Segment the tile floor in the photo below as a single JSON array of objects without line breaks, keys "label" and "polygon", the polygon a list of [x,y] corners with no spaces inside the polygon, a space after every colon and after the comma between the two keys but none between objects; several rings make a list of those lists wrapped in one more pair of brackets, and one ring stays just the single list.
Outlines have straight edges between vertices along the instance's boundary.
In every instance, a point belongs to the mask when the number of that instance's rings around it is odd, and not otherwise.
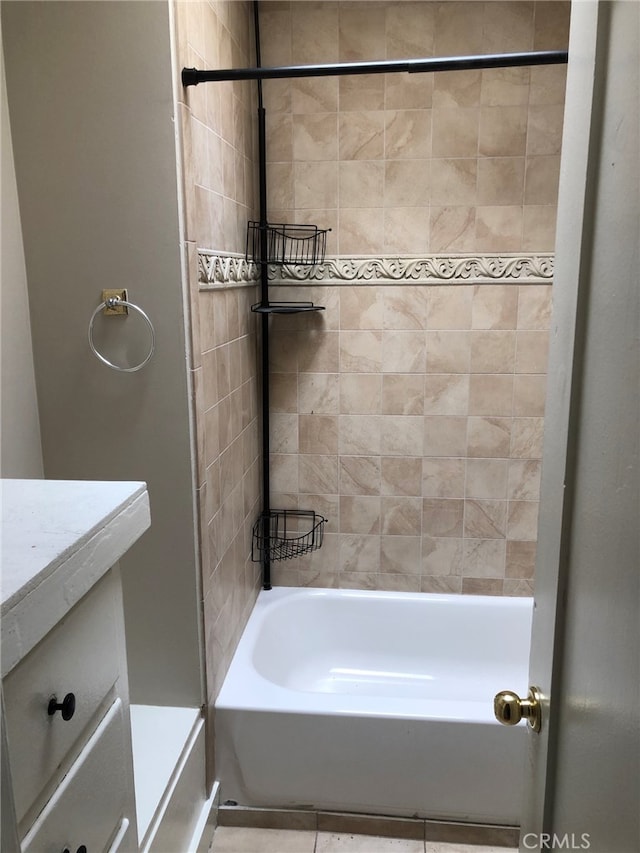
[{"label": "tile floor", "polygon": [[343,833],[230,827],[221,826],[216,829],[210,853],[509,853],[513,848],[411,840]]}]

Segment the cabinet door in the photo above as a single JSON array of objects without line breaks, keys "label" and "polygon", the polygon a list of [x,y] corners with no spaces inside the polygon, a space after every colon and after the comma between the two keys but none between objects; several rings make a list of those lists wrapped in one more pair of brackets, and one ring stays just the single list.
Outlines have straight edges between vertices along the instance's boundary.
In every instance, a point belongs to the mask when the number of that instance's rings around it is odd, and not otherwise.
[{"label": "cabinet door", "polygon": [[[137,848],[131,826],[135,821],[131,775],[127,759],[123,702],[118,698],[102,720],[71,769],[23,840],[21,853],[59,853],[66,849],[74,853],[83,844],[89,853],[108,850],[114,843],[119,853],[126,853]],[[123,826],[123,819],[129,820],[129,829],[118,843],[117,838]]]},{"label": "cabinet door", "polygon": [[[116,578],[110,572],[47,636],[5,679],[3,684],[7,721],[7,739],[13,779],[16,815],[19,825],[40,793],[63,762],[68,766],[81,748],[84,740],[97,721],[97,713],[118,678],[120,666],[118,632],[120,628]],[[49,701],[54,694],[60,704],[70,692],[75,696],[75,711],[70,719],[64,720],[60,710],[52,715],[48,714]]]}]

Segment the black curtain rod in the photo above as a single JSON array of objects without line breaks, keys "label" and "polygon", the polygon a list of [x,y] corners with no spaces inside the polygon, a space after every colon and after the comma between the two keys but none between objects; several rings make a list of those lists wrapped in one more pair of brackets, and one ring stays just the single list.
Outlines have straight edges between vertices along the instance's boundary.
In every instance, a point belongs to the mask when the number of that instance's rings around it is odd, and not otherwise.
[{"label": "black curtain rod", "polygon": [[311,65],[210,70],[199,70],[195,68],[182,68],[182,83],[184,87],[196,85],[202,82],[252,80],[350,75],[399,72],[414,73],[543,65],[568,63],[568,51],[536,51],[505,54],[495,54],[400,60],[391,60]]}]

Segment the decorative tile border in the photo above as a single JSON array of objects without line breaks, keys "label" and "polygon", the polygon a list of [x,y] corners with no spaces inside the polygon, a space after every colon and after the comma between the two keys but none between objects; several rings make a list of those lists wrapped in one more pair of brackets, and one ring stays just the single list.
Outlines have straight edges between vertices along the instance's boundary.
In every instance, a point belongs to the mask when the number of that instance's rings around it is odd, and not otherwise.
[{"label": "decorative tile border", "polygon": [[198,249],[198,280],[200,289],[225,289],[230,287],[247,286],[252,286],[256,284],[259,278],[259,266],[251,261],[247,261],[244,256],[219,253],[211,250]]},{"label": "decorative tile border", "polygon": [[[315,266],[269,266],[269,276],[272,281],[283,284],[320,283],[339,285],[401,284],[450,285],[469,284],[549,284],[553,281],[554,255],[549,253],[532,255],[511,254],[455,255],[434,255],[426,257],[349,257],[329,258],[323,264]],[[199,281],[201,289],[255,284],[259,277],[259,266],[238,255],[224,255],[208,250],[199,249],[198,253],[199,263]]]},{"label": "decorative tile border", "polygon": [[319,282],[337,284],[407,283],[420,284],[547,283],[551,283],[553,276],[553,255],[488,255],[433,255],[426,257],[386,257],[382,258],[362,257],[329,258],[321,265],[312,267],[296,266],[283,268],[283,275],[276,278],[284,282]]}]

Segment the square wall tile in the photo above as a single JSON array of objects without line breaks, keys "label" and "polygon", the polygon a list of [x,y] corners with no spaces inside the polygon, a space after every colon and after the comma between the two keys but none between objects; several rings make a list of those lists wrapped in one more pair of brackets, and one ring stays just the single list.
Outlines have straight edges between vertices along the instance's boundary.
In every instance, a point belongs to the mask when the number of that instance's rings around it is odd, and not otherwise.
[{"label": "square wall tile", "polygon": [[[380,537],[376,535],[352,534],[340,534],[339,569],[341,573],[365,573],[369,575],[378,571],[380,563]],[[375,589],[375,579],[371,579],[372,585]]]},{"label": "square wall tile", "polygon": [[372,208],[380,206],[382,202],[384,190],[384,165],[378,161],[356,160],[339,162],[339,198],[341,208],[361,207]]},{"label": "square wall tile", "polygon": [[339,491],[341,495],[381,495],[381,461],[379,456],[356,456],[340,455],[339,460]]},{"label": "square wall tile", "polygon": [[516,360],[515,369],[517,373],[539,374],[546,373],[548,361],[549,333],[545,331],[518,331],[516,341]]},{"label": "square wall tile", "polygon": [[463,498],[465,494],[465,459],[459,458],[433,457],[435,458],[423,458],[422,463],[422,494],[425,498],[429,497],[440,498]]},{"label": "square wall tile", "polygon": [[515,331],[492,330],[471,332],[470,367],[472,373],[483,374],[510,374],[514,372],[516,360],[516,335]]},{"label": "square wall tile", "polygon": [[381,494],[387,495],[422,496],[423,461],[420,457],[381,457]]},{"label": "square wall tile", "polygon": [[339,415],[339,451],[341,455],[379,455],[381,451],[382,441],[383,418],[379,416],[353,415]]},{"label": "square wall tile", "polygon": [[380,374],[344,373],[339,374],[339,389],[340,393],[339,410],[342,414],[379,414],[382,410],[382,390],[384,377]]},{"label": "square wall tile", "polygon": [[383,110],[385,105],[384,75],[376,74],[369,75],[345,76],[338,78],[340,111],[364,110],[371,111]]},{"label": "square wall tile", "polygon": [[464,525],[463,530],[465,538],[474,539],[504,539],[507,531],[507,501],[480,499],[466,499],[464,506]]},{"label": "square wall tile", "polygon": [[[496,459],[468,458],[466,462],[465,496],[469,498],[490,499],[502,500],[506,499],[508,492],[508,478],[510,474],[510,463],[505,459]],[[514,469],[513,474],[514,485],[512,491],[517,492],[519,487],[515,484],[525,481],[525,474]]]},{"label": "square wall tile", "polygon": [[[467,331],[428,331],[427,336],[427,373],[451,374],[455,373],[466,374],[470,372],[470,365],[472,362],[474,372],[478,372],[479,357],[475,357],[470,361],[473,351],[473,339]],[[489,372],[499,372],[493,370]]]},{"label": "square wall tile", "polygon": [[518,303],[518,289],[509,285],[479,285],[474,288],[472,306],[472,329],[516,329]]},{"label": "square wall tile", "polygon": [[341,332],[339,344],[340,350],[339,355],[340,373],[380,373],[382,366],[382,332],[373,330],[371,331],[349,331]]},{"label": "square wall tile", "polygon": [[[463,566],[463,540],[459,538],[440,538],[429,535],[423,535],[422,544],[422,576],[447,578],[448,576],[457,577],[462,574]],[[432,589],[422,591],[459,591],[451,589]]]},{"label": "square wall tile", "polygon": [[367,208],[345,208],[340,211],[339,220],[339,232],[338,237],[340,254],[367,254],[376,255],[384,239],[384,212],[382,206]]},{"label": "square wall tile", "polygon": [[357,287],[345,287],[340,294],[340,328],[344,330],[381,329],[383,318],[383,302],[382,293],[379,288]]},{"label": "square wall tile", "polygon": [[[338,415],[302,414],[298,418],[298,438],[300,453],[325,454],[337,454],[338,446]],[[279,449],[274,447],[275,452]]]},{"label": "square wall tile", "polygon": [[385,120],[385,112],[381,110],[360,110],[348,112],[339,113],[338,120],[338,157],[342,161],[364,160],[368,161],[382,159],[384,154]]},{"label": "square wall tile", "polygon": [[432,153],[434,157],[475,157],[477,152],[479,127],[479,109],[475,107],[469,108],[451,107],[439,108],[432,109]]},{"label": "square wall tile", "polygon": [[382,532],[389,535],[419,536],[421,527],[421,499],[416,497],[384,496],[381,500],[381,510]]},{"label": "square wall tile", "polygon": [[371,496],[344,496],[340,497],[340,533],[352,533],[375,534],[380,532],[381,512],[380,498]]},{"label": "square wall tile", "polygon": [[423,502],[423,534],[433,537],[444,537],[461,538],[463,531],[464,501],[460,500],[447,499],[425,498]]},{"label": "square wall tile", "polygon": [[506,568],[505,573],[507,578],[520,579],[530,579],[534,578],[536,553],[536,543],[532,541],[508,541],[506,547]]},{"label": "square wall tile", "polygon": [[380,572],[387,573],[415,575],[420,575],[420,562],[421,540],[419,536],[399,535],[382,535],[380,545]]},{"label": "square wall tile", "polygon": [[503,579],[505,574],[506,556],[506,543],[504,539],[495,538],[489,539],[478,539],[466,538],[463,544],[463,574],[465,578],[479,579],[484,578]]},{"label": "square wall tile", "polygon": [[432,204],[430,208],[430,247],[432,252],[474,252],[476,245],[476,210],[474,206],[467,205],[449,206],[440,206]]},{"label": "square wall tile", "polygon": [[382,334],[382,349],[383,371],[389,373],[424,374],[426,365],[426,339],[423,331],[400,331],[396,330],[390,331],[385,330]]},{"label": "square wall tile", "polygon": [[421,286],[403,285],[398,287],[382,287],[383,305],[383,329],[388,330],[426,330],[428,297],[427,288]]},{"label": "square wall tile", "polygon": [[394,415],[418,415],[424,412],[424,403],[425,383],[423,375],[416,373],[405,374],[401,373],[387,373],[382,376],[382,413]]},{"label": "square wall tile", "polygon": [[384,231],[383,248],[385,253],[398,253],[419,256],[429,251],[429,207],[395,207],[384,210]]},{"label": "square wall tile", "polygon": [[422,417],[409,415],[399,416],[386,415],[381,417],[381,432],[380,451],[382,455],[410,457],[415,456],[423,445],[424,437],[424,422]]},{"label": "square wall tile", "polygon": [[[338,414],[340,405],[340,375],[336,373],[300,373],[297,381],[289,379],[289,374],[275,374],[270,380],[273,388],[274,378],[285,377],[286,387],[291,389],[290,393],[286,395],[285,399],[296,399],[297,411],[304,413],[327,414]],[[281,392],[282,397],[285,392]]]},{"label": "square wall tile", "polygon": [[430,416],[424,418],[424,456],[429,457],[464,457],[467,452],[467,417]]},{"label": "square wall tile", "polygon": [[292,78],[291,83],[291,110],[293,114],[308,115],[322,113],[330,113],[337,114],[338,102],[339,81],[335,78]]}]

